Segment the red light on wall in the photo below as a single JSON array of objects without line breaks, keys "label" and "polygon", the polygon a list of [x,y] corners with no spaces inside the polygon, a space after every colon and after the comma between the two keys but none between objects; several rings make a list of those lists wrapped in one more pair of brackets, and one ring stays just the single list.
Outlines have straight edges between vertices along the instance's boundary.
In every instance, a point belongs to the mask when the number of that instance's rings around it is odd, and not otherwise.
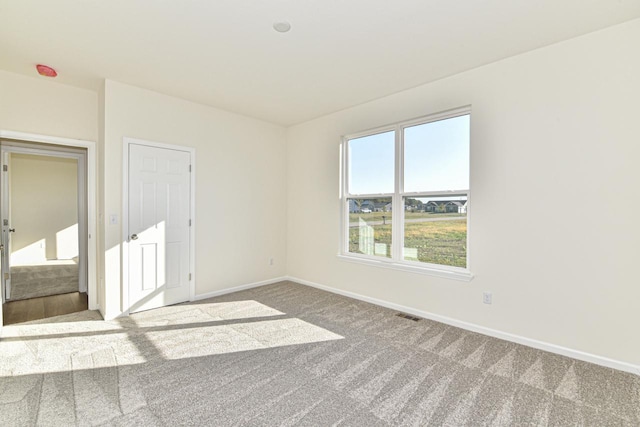
[{"label": "red light on wall", "polygon": [[36,68],[39,74],[46,77],[55,77],[57,76],[57,72],[52,68],[48,66],[39,64],[36,67]]}]

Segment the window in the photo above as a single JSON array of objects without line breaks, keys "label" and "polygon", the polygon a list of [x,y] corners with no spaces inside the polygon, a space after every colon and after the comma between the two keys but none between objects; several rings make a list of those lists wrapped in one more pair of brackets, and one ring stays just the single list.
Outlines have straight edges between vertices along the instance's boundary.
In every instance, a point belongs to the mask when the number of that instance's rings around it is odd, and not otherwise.
[{"label": "window", "polygon": [[343,237],[341,255],[346,258],[406,269],[423,271],[455,278],[468,279],[467,218],[470,197],[469,178],[470,110],[465,109],[401,123],[378,130],[345,137],[343,143]]}]

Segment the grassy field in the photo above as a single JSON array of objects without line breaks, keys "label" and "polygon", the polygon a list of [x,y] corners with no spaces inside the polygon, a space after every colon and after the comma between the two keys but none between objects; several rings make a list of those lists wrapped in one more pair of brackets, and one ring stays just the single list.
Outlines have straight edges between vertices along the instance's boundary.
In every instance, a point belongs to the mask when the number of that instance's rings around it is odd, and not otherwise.
[{"label": "grassy field", "polygon": [[[352,223],[357,222],[361,218],[366,221],[382,221],[382,217],[385,217],[386,221],[390,221],[392,217],[392,212],[374,212],[370,213],[349,213],[349,221]],[[464,217],[466,214],[450,213],[440,213],[418,212],[405,212],[405,219],[422,218],[428,218],[451,217]]]},{"label": "grassy field", "polygon": [[[444,221],[405,223],[405,248],[417,248],[417,260],[430,263],[461,267],[466,267],[466,221],[456,220]],[[375,243],[385,245],[387,257],[390,257],[391,247],[391,225],[376,225],[372,226],[374,234],[373,238]],[[359,235],[360,231],[358,227],[351,227],[349,231],[349,252],[361,253],[359,246]],[[407,256],[406,260],[416,260]]]}]

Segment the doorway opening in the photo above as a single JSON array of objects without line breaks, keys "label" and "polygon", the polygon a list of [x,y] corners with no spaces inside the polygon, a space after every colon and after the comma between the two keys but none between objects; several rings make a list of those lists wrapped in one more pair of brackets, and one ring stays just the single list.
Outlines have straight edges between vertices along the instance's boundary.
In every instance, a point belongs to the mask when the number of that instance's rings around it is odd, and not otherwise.
[{"label": "doorway opening", "polygon": [[2,163],[1,194],[2,207],[0,217],[2,254],[2,276],[3,324],[7,324],[39,319],[88,309],[88,244],[87,167],[87,148],[2,139],[0,145]]}]

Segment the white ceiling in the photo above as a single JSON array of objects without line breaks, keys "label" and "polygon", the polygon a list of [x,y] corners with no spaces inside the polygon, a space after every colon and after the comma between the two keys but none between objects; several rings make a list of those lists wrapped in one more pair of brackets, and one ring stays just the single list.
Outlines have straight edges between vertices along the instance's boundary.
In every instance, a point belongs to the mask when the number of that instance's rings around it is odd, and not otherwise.
[{"label": "white ceiling", "polygon": [[[0,0],[0,69],[35,76],[35,63],[44,63],[59,70],[58,82],[96,90],[104,77],[284,125],[298,123],[504,58],[619,23],[640,17],[640,0],[207,0]],[[274,32],[271,24],[281,20],[292,22],[291,32],[284,34]]]}]

